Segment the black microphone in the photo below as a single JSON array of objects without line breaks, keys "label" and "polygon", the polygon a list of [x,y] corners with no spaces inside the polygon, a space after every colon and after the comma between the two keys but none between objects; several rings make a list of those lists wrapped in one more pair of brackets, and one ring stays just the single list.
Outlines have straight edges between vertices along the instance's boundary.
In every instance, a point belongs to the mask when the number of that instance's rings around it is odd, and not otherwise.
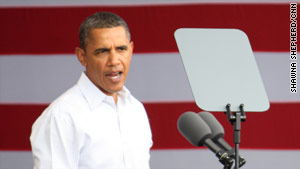
[{"label": "black microphone", "polygon": [[219,159],[219,161],[226,167],[230,169],[233,163],[233,159],[228,156],[227,152],[222,149],[217,145],[210,139],[212,133],[209,127],[201,117],[197,114],[193,112],[186,112],[180,116],[178,120],[177,125],[179,132],[192,144],[196,146],[205,146],[209,149],[214,152]]},{"label": "black microphone", "polygon": [[[230,157],[235,158],[235,152],[233,148],[224,140],[224,129],[220,123],[218,121],[211,113],[207,112],[200,112],[198,115],[204,120],[209,127],[212,133],[210,138],[222,148],[228,152],[229,156]],[[239,167],[243,166],[246,162],[246,161],[243,157],[239,156]]]}]

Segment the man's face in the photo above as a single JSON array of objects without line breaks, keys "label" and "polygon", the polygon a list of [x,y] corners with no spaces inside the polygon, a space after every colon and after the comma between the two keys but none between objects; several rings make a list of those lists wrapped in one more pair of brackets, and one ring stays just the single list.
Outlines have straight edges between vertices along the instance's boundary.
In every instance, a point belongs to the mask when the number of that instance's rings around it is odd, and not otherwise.
[{"label": "man's face", "polygon": [[90,80],[103,92],[108,95],[114,95],[123,88],[129,69],[133,50],[133,44],[128,38],[127,34],[123,26],[117,26],[119,27],[107,28],[96,28],[91,30],[88,38],[86,41],[86,49],[85,53],[82,49],[78,48],[76,50],[77,55],[82,65],[86,67],[86,73]]}]

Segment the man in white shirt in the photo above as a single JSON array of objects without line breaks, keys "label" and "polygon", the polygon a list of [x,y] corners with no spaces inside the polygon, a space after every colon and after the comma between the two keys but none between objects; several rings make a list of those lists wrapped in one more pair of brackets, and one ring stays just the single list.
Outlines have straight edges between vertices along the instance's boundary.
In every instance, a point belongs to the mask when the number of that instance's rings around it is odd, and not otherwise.
[{"label": "man in white shirt", "polygon": [[152,138],[151,131],[147,115],[142,104],[133,97],[124,85],[129,70],[133,49],[133,43],[130,38],[130,33],[126,23],[122,18],[112,13],[104,12],[94,14],[86,19],[82,24],[79,31],[80,47],[77,47],[75,51],[79,61],[87,69],[82,74],[77,84],[67,91],[53,102],[41,115],[33,125],[30,138],[34,162],[34,169],[149,169],[150,149],[152,145]]}]

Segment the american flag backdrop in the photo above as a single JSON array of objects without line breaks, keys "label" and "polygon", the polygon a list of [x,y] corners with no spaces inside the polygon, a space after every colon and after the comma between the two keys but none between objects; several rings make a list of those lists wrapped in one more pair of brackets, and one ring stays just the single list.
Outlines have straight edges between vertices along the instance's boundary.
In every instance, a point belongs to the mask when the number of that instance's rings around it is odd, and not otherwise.
[{"label": "american flag backdrop", "polygon": [[[30,169],[33,165],[29,137],[32,124],[50,102],[76,83],[83,69],[79,63],[74,53],[75,47],[79,45],[78,36],[78,30],[81,23],[85,18],[97,11],[111,11],[123,17],[129,25],[135,46],[132,63],[126,85],[134,96],[143,102],[148,114],[152,130],[154,143],[151,153],[151,159],[150,164],[152,169],[209,169],[222,168],[214,154],[205,148],[193,147],[181,136],[177,129],[177,118],[186,111],[201,112],[195,103],[174,38],[174,31],[179,28],[187,27],[192,28],[237,28],[242,30],[248,35],[270,102],[270,110],[260,113],[247,113],[247,121],[242,123],[240,151],[241,155],[246,158],[247,164],[241,168],[250,169],[300,169],[300,93],[290,93],[290,1],[280,0],[275,1],[267,0],[248,0],[243,2],[235,0],[230,1],[222,0],[205,1],[187,0],[89,0],[85,1],[75,0],[0,0],[0,169]],[[225,139],[233,146],[233,135],[232,128],[224,114],[219,112],[212,112],[225,128]]]}]

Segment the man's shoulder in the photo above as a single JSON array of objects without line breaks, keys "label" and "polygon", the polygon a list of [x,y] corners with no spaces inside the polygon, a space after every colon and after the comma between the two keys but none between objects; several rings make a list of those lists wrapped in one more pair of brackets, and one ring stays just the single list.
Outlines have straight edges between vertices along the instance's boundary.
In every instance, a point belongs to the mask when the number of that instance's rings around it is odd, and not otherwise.
[{"label": "man's shoulder", "polygon": [[42,113],[33,124],[33,129],[37,129],[38,128],[42,125],[47,125],[51,120],[60,121],[72,121],[76,118],[77,119],[81,119],[77,117],[81,117],[82,113],[80,112],[85,112],[87,107],[88,107],[86,101],[77,85],[76,85],[66,91],[53,101]]},{"label": "man's shoulder", "polygon": [[131,103],[137,107],[137,108],[144,109],[144,106],[142,102],[137,99],[137,98],[132,95],[129,96],[130,98]]},{"label": "man's shoulder", "polygon": [[80,90],[76,84],[75,86],[74,86],[66,91],[52,102],[48,107],[47,109],[61,111],[68,111],[75,110],[83,106],[85,106],[86,102]]}]

